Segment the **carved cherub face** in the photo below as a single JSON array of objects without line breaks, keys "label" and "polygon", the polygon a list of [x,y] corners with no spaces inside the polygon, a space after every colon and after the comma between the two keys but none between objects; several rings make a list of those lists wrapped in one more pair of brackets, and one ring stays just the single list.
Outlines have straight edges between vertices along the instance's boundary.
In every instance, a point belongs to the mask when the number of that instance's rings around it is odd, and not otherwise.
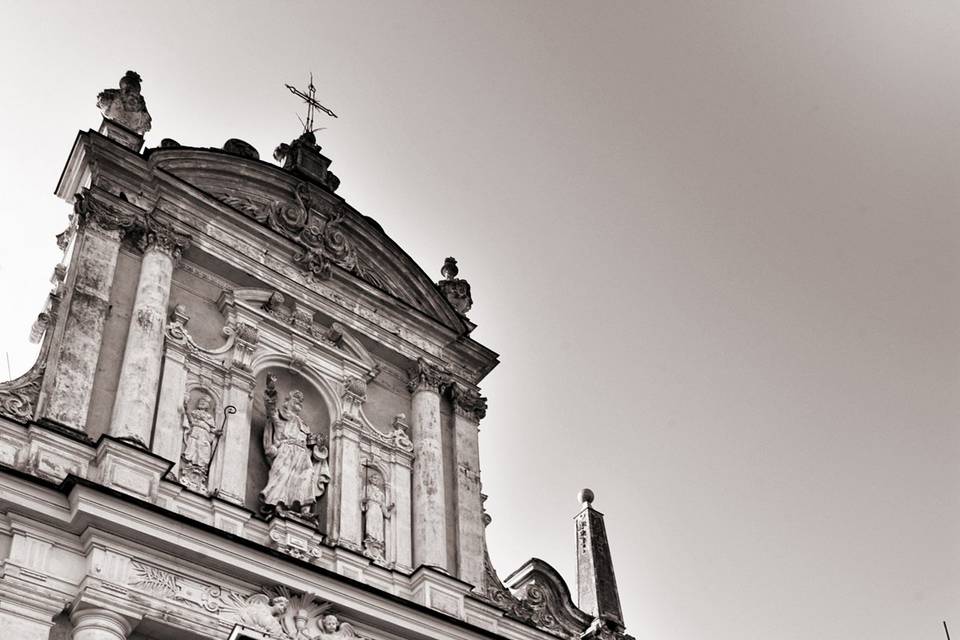
[{"label": "carved cherub face", "polygon": [[288,602],[288,598],[281,596],[276,596],[270,600],[271,608],[276,612],[281,614],[285,612],[287,608]]},{"label": "carved cherub face", "polygon": [[332,633],[336,632],[339,625],[339,619],[334,615],[330,614],[323,617],[322,622],[323,631],[327,633]]}]

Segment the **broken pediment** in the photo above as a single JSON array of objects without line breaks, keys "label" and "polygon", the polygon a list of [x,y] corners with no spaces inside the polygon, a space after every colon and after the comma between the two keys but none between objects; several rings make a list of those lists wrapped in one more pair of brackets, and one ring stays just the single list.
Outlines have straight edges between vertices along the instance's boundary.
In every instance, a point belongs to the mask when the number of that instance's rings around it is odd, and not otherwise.
[{"label": "broken pediment", "polygon": [[571,598],[569,590],[564,580],[554,568],[540,559],[532,558],[504,580],[510,593],[508,615],[563,638],[580,638],[593,622],[593,618],[576,607]]}]

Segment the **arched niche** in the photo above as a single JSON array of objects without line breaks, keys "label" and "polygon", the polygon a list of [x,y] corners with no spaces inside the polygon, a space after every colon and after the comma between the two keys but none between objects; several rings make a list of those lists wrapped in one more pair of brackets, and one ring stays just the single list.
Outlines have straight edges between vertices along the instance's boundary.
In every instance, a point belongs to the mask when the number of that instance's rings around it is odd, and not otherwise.
[{"label": "arched niche", "polygon": [[[338,404],[331,388],[322,378],[307,370],[295,371],[278,361],[267,359],[255,364],[255,386],[251,414],[251,431],[246,484],[245,506],[255,512],[260,513],[259,493],[267,485],[270,467],[264,451],[263,437],[267,419],[265,400],[266,381],[269,374],[277,377],[276,385],[281,403],[292,390],[302,391],[304,398],[301,416],[312,432],[321,436],[325,444],[329,447],[331,425],[337,417]],[[329,488],[314,507],[321,531],[326,531],[326,518]]]}]

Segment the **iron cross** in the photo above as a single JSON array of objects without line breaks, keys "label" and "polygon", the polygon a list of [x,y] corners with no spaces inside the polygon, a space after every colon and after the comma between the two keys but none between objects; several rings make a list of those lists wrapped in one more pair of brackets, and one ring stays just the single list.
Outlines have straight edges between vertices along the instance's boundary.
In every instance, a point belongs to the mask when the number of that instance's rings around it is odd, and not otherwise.
[{"label": "iron cross", "polygon": [[301,118],[301,123],[303,124],[305,133],[316,131],[313,127],[314,115],[314,110],[318,109],[335,118],[337,117],[333,111],[319,103],[315,98],[315,87],[313,83],[312,73],[311,73],[307,94],[300,90],[289,84],[284,84],[289,91],[303,100],[307,105],[307,114],[305,123]]}]

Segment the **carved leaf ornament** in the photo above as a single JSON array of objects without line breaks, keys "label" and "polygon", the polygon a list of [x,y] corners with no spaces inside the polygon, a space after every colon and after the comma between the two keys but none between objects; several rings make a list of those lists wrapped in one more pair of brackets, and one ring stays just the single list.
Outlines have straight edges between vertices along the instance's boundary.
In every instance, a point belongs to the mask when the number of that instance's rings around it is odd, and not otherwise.
[{"label": "carved leaf ornament", "polygon": [[288,205],[278,201],[264,202],[255,201],[248,196],[229,193],[219,193],[216,197],[222,202],[267,226],[284,237],[299,245],[292,258],[313,280],[325,280],[331,278],[332,266],[336,266],[414,306],[419,306],[409,292],[392,282],[388,276],[372,265],[360,254],[343,229],[344,212],[336,206],[313,199],[306,183],[299,183],[294,190],[296,205]]}]

